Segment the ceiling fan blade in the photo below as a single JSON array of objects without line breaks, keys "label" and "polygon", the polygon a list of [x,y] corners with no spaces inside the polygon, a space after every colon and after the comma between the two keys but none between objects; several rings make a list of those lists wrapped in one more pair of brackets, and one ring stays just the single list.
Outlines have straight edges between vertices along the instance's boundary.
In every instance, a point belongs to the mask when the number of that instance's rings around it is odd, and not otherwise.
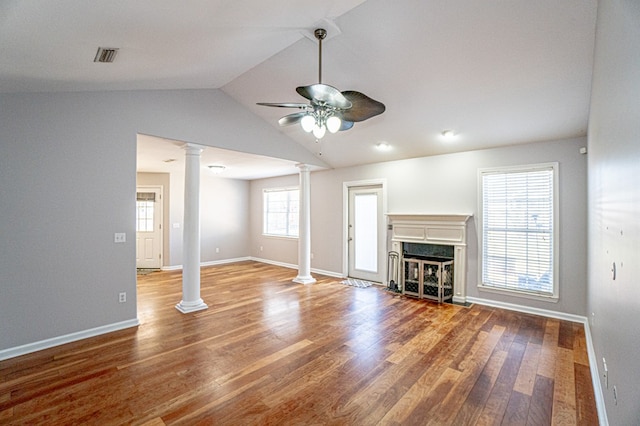
[{"label": "ceiling fan blade", "polygon": [[345,131],[351,129],[354,125],[354,123],[355,122],[342,120],[342,123],[340,128],[339,131]]},{"label": "ceiling fan blade", "polygon": [[281,117],[278,121],[279,125],[282,126],[292,125],[300,122],[300,120],[308,113],[304,112],[298,112],[300,113],[295,113],[291,114]]},{"label": "ceiling fan blade", "polygon": [[256,105],[272,107],[291,108],[296,108],[305,109],[310,106],[308,105],[310,104],[298,103],[268,103],[260,102]]},{"label": "ceiling fan blade", "polygon": [[314,85],[296,87],[296,90],[300,95],[312,101],[319,102],[323,102],[333,107],[341,109],[348,109],[352,107],[351,102],[337,89],[331,86],[319,83]]},{"label": "ceiling fan blade", "polygon": [[380,114],[384,112],[386,108],[385,105],[357,91],[345,91],[341,93],[350,101],[353,106],[342,113],[345,120],[349,121],[358,122],[363,121]]}]

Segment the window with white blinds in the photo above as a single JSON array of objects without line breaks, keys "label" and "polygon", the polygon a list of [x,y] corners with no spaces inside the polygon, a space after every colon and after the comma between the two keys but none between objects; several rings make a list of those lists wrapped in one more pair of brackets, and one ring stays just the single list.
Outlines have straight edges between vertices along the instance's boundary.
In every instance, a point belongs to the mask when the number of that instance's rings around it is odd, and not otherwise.
[{"label": "window with white blinds", "polygon": [[555,277],[555,263],[557,242],[556,231],[557,204],[555,191],[557,163],[540,165],[486,170],[480,170],[481,186],[482,242],[481,247],[482,282],[481,287],[514,291],[549,297],[557,297],[557,285]]},{"label": "window with white blinds", "polygon": [[263,211],[264,215],[263,219],[263,233],[266,235],[289,237],[298,237],[299,229],[299,190],[296,188],[285,188],[283,189],[272,189],[264,190],[263,195],[264,206]]}]

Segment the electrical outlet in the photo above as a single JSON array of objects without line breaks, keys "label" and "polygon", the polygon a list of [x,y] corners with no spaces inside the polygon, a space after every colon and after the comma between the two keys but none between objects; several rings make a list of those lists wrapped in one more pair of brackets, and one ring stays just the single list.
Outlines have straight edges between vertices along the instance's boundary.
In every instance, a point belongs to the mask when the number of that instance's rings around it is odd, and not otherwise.
[{"label": "electrical outlet", "polygon": [[591,326],[594,326],[595,324],[595,314],[596,316],[595,312],[592,312],[591,317]]},{"label": "electrical outlet", "polygon": [[605,389],[607,389],[609,388],[608,383],[608,369],[605,358],[603,356],[603,376]]},{"label": "electrical outlet", "polygon": [[126,241],[126,233],[115,233],[114,236],[114,242],[117,243],[125,243]]},{"label": "electrical outlet", "polygon": [[216,253],[219,253],[220,251],[219,247],[218,249],[217,247],[215,250]]},{"label": "electrical outlet", "polygon": [[615,386],[613,386],[613,392],[614,404],[617,405],[617,400],[618,396],[617,391],[617,387]]},{"label": "electrical outlet", "polygon": [[126,301],[126,292],[120,292],[119,295],[119,303],[125,303]]},{"label": "electrical outlet", "polygon": [[260,250],[262,253],[263,249],[263,246],[260,246]]}]

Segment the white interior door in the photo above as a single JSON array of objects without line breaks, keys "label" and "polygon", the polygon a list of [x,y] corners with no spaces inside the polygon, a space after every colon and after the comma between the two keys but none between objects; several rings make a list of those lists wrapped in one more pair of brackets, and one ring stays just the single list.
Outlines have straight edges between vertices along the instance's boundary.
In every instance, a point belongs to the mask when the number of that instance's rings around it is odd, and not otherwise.
[{"label": "white interior door", "polygon": [[162,265],[161,255],[162,251],[162,186],[138,186],[136,196],[136,267],[142,269],[159,269]]},{"label": "white interior door", "polygon": [[385,237],[383,218],[382,197],[382,186],[354,187],[349,187],[348,220],[348,273],[350,277],[377,282],[383,282],[385,251],[384,247]]}]

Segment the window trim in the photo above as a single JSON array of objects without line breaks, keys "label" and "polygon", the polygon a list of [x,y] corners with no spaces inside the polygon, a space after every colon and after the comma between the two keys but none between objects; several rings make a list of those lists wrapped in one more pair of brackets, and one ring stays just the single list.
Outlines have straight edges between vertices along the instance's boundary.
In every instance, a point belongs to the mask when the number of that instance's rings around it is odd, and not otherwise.
[{"label": "window trim", "polygon": [[[560,210],[559,199],[559,162],[548,162],[513,166],[482,168],[478,169],[478,200],[478,214],[477,218],[478,230],[478,275],[477,286],[479,290],[518,297],[552,302],[556,303],[559,299],[559,257],[559,214]],[[486,285],[483,281],[484,255],[484,222],[483,199],[484,191],[482,178],[486,174],[495,174],[517,172],[529,172],[552,169],[553,186],[552,190],[553,212],[552,236],[553,240],[552,251],[553,278],[552,293],[541,293],[522,289],[504,288]]]},{"label": "window trim", "polygon": [[267,220],[266,197],[266,193],[277,192],[281,192],[297,190],[299,194],[300,189],[299,186],[288,186],[286,187],[263,188],[262,193],[262,235],[265,237],[281,239],[295,240],[299,239],[299,235],[281,234],[275,234],[267,233]]}]

